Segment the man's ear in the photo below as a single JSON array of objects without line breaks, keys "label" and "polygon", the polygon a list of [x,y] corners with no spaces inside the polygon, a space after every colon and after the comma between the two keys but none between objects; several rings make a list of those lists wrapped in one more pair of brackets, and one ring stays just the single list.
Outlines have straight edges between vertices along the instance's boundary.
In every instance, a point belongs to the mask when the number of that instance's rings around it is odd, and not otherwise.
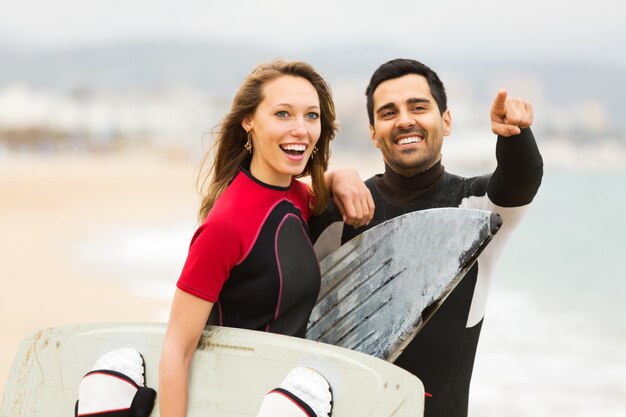
[{"label": "man's ear", "polygon": [[442,124],[443,136],[447,136],[450,135],[451,131],[451,127],[452,123],[451,114],[449,109],[448,109],[443,113],[442,118]]},{"label": "man's ear", "polygon": [[369,127],[371,136],[371,139],[373,143],[376,148],[380,148],[376,136],[375,128],[370,123]]}]

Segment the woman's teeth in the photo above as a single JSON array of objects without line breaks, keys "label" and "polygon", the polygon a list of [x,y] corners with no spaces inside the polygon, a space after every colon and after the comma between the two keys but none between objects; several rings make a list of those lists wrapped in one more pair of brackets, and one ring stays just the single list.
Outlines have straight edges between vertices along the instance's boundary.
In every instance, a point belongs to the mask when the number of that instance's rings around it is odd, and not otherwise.
[{"label": "woman's teeth", "polygon": [[285,145],[280,145],[281,149],[285,152],[289,154],[296,155],[300,155],[305,152],[306,148],[306,146],[301,144],[287,144]]}]

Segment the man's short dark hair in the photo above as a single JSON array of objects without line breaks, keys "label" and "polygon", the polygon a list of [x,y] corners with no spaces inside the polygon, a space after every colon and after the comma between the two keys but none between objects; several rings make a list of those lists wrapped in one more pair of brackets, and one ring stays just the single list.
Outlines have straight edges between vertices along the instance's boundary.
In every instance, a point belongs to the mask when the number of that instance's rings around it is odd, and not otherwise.
[{"label": "man's short dark hair", "polygon": [[383,64],[375,71],[366,90],[367,102],[367,109],[370,125],[374,125],[373,93],[382,82],[392,79],[398,78],[408,74],[417,74],[425,77],[428,83],[431,93],[437,104],[441,115],[447,108],[447,99],[444,85],[434,71],[427,66],[418,61],[409,59],[394,59]]}]

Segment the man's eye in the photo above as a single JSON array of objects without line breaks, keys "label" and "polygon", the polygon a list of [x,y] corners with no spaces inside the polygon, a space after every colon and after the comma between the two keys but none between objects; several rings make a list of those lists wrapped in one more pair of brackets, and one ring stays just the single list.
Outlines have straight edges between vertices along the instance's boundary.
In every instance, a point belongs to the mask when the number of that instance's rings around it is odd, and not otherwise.
[{"label": "man's eye", "polygon": [[392,111],[388,111],[383,113],[382,113],[381,117],[384,118],[394,117],[392,116],[396,113]]},{"label": "man's eye", "polygon": [[279,111],[275,113],[276,116],[282,118],[288,117],[289,115],[287,111]]},{"label": "man's eye", "polygon": [[423,106],[415,106],[413,109],[413,111],[417,111],[420,112],[425,110],[427,109]]},{"label": "man's eye", "polygon": [[309,119],[314,120],[318,119],[321,116],[318,113],[314,112],[309,112],[311,113],[307,113],[306,117]]}]

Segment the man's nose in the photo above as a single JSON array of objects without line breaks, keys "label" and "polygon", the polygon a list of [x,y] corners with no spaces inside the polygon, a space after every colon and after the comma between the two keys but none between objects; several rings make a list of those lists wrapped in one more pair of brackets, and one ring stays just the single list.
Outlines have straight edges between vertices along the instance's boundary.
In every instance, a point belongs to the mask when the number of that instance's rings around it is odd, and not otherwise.
[{"label": "man's nose", "polygon": [[404,110],[403,110],[399,112],[398,117],[396,124],[396,128],[397,127],[401,129],[406,129],[411,127],[415,125],[416,123],[415,119],[413,117],[408,111]]}]

